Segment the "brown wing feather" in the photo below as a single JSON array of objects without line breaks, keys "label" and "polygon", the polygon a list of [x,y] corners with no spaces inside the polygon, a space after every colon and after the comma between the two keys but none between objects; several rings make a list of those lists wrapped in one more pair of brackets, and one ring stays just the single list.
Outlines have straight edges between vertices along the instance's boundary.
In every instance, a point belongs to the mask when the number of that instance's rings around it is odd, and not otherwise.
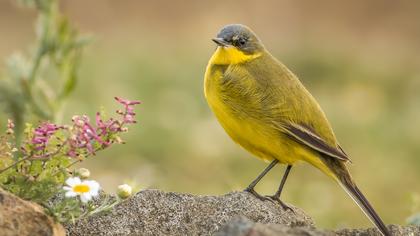
[{"label": "brown wing feather", "polygon": [[312,131],[302,126],[294,124],[281,125],[286,131],[289,136],[294,139],[298,142],[307,146],[328,156],[344,161],[350,161],[350,160],[346,153],[342,150],[340,146],[334,147],[325,142],[322,138]]}]

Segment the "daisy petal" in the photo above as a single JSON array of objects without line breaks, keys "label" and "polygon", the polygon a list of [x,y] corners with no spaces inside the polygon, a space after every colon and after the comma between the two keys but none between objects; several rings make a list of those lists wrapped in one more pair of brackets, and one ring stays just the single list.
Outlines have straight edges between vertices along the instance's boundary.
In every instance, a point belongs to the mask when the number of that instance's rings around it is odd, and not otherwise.
[{"label": "daisy petal", "polygon": [[68,191],[72,191],[72,187],[67,186],[63,186],[63,190]]},{"label": "daisy petal", "polygon": [[90,180],[86,180],[88,181],[84,181],[83,183],[89,186],[90,190],[89,189],[89,194],[91,194],[93,196],[99,195],[98,194],[100,187],[99,183],[95,182],[97,181]]},{"label": "daisy petal", "polygon": [[99,195],[99,189],[91,189],[93,190],[89,191],[89,194],[94,197],[95,197]]},{"label": "daisy petal", "polygon": [[73,187],[73,186],[81,183],[81,181],[79,177],[71,177],[66,180],[66,184],[71,187]]},{"label": "daisy petal", "polygon": [[100,188],[100,187],[99,183],[95,181],[91,181],[90,185],[91,183],[91,188],[99,190]]},{"label": "daisy petal", "polygon": [[80,198],[83,203],[86,203],[92,199],[92,196],[91,195],[87,193],[86,195],[86,193],[81,195],[80,194]]},{"label": "daisy petal", "polygon": [[69,197],[67,198],[72,197],[78,196],[76,195],[78,194],[72,191],[69,191],[65,193],[65,197]]}]

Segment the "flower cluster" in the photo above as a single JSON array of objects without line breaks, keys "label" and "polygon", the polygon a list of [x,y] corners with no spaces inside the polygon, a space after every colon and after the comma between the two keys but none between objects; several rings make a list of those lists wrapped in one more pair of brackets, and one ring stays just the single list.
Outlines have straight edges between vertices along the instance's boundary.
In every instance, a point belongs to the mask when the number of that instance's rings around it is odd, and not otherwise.
[{"label": "flower cluster", "polygon": [[[31,132],[32,135],[28,136],[28,139],[24,141],[25,145],[20,148],[25,156],[32,156],[32,158],[48,158],[63,151],[65,156],[81,158],[91,155],[95,155],[97,151],[105,148],[114,143],[122,143],[121,138],[117,135],[122,132],[126,132],[128,129],[126,125],[136,123],[135,118],[134,106],[141,103],[138,101],[133,101],[116,97],[115,99],[124,106],[124,110],[117,110],[117,114],[122,116],[118,119],[110,118],[104,121],[100,112],[96,113],[95,122],[93,122],[85,115],[77,116],[73,116],[72,121],[72,125],[68,126],[59,126],[49,122],[45,122],[41,124]],[[13,133],[14,123],[9,120],[8,127],[8,133]],[[59,139],[54,145],[48,145],[53,137]],[[59,134],[59,130],[64,132]]]},{"label": "flower cluster", "polygon": [[119,110],[116,112],[122,116],[120,120],[111,118],[105,121],[102,118],[101,114],[97,111],[95,123],[93,125],[87,116],[74,116],[72,120],[73,124],[72,131],[72,135],[68,141],[69,147],[67,154],[68,156],[75,157],[86,154],[92,154],[94,155],[97,150],[107,147],[113,143],[116,142],[120,143],[121,141],[117,134],[125,131],[128,129],[123,125],[136,123],[135,118],[134,106],[141,103],[138,101],[133,101],[115,97],[116,100],[124,106],[124,110]]},{"label": "flower cluster", "polygon": [[[84,115],[80,116],[74,116],[72,119],[72,125],[68,126],[61,126],[48,122],[44,122],[34,129],[29,124],[25,132],[27,136],[20,148],[23,155],[23,160],[32,159],[49,159],[55,156],[77,158],[80,160],[90,155],[95,155],[97,151],[104,149],[115,143],[122,143],[119,133],[125,132],[129,129],[125,126],[136,123],[135,118],[134,106],[141,103],[138,101],[134,101],[121,98],[115,96],[115,100],[124,106],[124,110],[117,110],[117,114],[121,116],[119,119],[110,118],[104,121],[99,111],[96,115],[95,123],[92,123],[88,117]],[[14,123],[9,119],[6,134],[10,136],[14,135]],[[5,170],[0,170],[0,174],[4,171]],[[7,136],[2,138],[6,140]]]},{"label": "flower cluster", "polygon": [[94,128],[90,122],[90,120],[87,116],[83,115],[84,116],[75,116],[72,118],[73,126],[73,134],[69,140],[69,147],[68,156],[75,157],[79,155],[77,150],[81,150],[86,149],[89,154],[95,154],[94,145],[97,142],[101,144],[107,145],[96,132],[96,128]]}]

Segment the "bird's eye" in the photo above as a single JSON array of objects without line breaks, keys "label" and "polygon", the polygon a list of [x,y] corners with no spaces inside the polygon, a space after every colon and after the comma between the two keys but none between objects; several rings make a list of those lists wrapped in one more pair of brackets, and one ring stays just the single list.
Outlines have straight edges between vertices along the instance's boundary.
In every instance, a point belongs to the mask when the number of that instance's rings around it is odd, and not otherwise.
[{"label": "bird's eye", "polygon": [[237,42],[237,45],[240,46],[240,47],[245,45],[247,41],[247,40],[243,38],[239,38]]}]

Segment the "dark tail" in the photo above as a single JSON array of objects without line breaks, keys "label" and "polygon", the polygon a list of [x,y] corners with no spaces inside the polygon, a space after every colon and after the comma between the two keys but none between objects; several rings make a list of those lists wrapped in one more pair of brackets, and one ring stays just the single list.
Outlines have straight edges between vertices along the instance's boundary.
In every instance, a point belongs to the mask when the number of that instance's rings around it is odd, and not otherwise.
[{"label": "dark tail", "polygon": [[384,236],[391,236],[391,234],[383,222],[366,198],[351,179],[350,175],[346,173],[342,173],[345,174],[338,177],[338,179],[339,183],[347,193],[352,198],[365,214],[375,225]]}]

